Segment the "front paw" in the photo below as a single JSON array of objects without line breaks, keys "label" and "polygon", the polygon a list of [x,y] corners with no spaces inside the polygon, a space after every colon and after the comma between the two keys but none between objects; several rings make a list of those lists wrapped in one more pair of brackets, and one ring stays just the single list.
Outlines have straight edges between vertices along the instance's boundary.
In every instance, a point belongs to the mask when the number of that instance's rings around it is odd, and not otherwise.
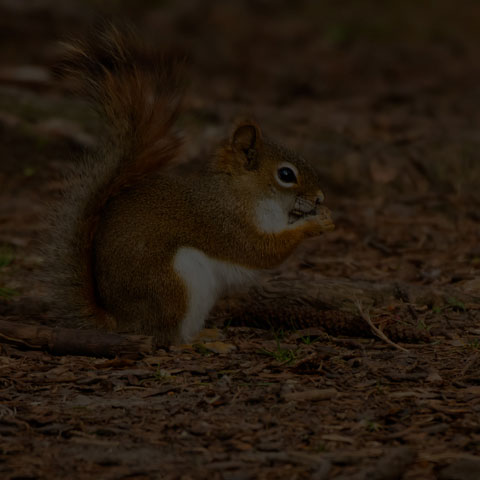
[{"label": "front paw", "polygon": [[321,235],[322,233],[330,231],[334,229],[335,227],[331,217],[331,213],[329,209],[323,206],[322,206],[317,209],[316,215],[309,217],[306,224],[306,235],[310,237]]}]

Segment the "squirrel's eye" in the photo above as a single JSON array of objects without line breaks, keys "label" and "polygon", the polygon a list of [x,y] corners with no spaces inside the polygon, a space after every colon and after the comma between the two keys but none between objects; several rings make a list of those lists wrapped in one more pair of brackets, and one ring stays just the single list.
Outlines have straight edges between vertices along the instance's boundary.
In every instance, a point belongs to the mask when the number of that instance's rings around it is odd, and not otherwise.
[{"label": "squirrel's eye", "polygon": [[277,173],[278,177],[281,182],[290,184],[293,183],[297,183],[297,178],[294,171],[291,168],[287,167],[282,167],[278,169]]}]

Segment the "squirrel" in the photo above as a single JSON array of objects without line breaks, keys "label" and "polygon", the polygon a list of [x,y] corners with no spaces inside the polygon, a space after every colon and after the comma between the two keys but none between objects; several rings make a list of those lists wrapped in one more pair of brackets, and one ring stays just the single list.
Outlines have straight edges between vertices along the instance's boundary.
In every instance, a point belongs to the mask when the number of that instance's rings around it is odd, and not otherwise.
[{"label": "squirrel", "polygon": [[304,239],[319,235],[334,228],[320,185],[320,179],[313,166],[294,152],[267,138],[255,121],[242,121],[234,125],[231,136],[220,144],[205,161],[201,172],[180,175],[168,168],[179,158],[182,141],[173,129],[181,107],[184,90],[184,62],[161,53],[140,40],[135,32],[111,25],[86,40],[70,43],[59,69],[63,76],[74,81],[100,114],[108,130],[97,152],[88,154],[81,167],[76,166],[53,222],[47,255],[48,280],[56,305],[55,314],[76,326],[92,325],[100,329],[153,335],[158,344],[187,343],[199,332],[216,300],[228,290],[254,281],[256,273],[280,265]]}]

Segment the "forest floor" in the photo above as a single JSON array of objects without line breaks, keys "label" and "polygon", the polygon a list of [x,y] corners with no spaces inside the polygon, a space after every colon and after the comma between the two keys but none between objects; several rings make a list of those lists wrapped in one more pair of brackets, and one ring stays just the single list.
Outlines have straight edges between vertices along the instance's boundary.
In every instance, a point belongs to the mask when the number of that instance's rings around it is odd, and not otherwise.
[{"label": "forest floor", "polygon": [[[417,2],[390,1],[371,10],[373,2],[320,2],[256,2],[108,2],[112,12],[131,18],[151,41],[167,42],[192,52],[192,83],[181,122],[186,132],[185,159],[198,164],[239,115],[253,114],[272,138],[279,138],[317,165],[325,180],[326,203],[333,212],[337,230],[305,244],[275,275],[310,277],[313,296],[318,278],[410,286],[447,292],[442,301],[413,302],[403,297],[372,305],[368,313],[375,325],[408,329],[408,335],[391,335],[392,345],[374,335],[366,322],[358,325],[359,334],[303,326],[292,328],[270,321],[260,328],[215,321],[199,343],[159,350],[138,359],[59,356],[0,343],[0,477],[6,480],[67,478],[184,479],[415,479],[472,480],[480,478],[480,72],[478,58],[480,6],[465,0],[465,8],[439,0],[433,12]],[[45,218],[64,186],[63,173],[98,143],[99,124],[82,101],[74,98],[48,72],[62,50],[56,42],[68,35],[85,33],[98,2],[53,1],[17,2],[1,0],[0,13],[0,318],[18,322],[50,324],[41,289],[33,275],[43,267],[37,247],[46,229]]]}]

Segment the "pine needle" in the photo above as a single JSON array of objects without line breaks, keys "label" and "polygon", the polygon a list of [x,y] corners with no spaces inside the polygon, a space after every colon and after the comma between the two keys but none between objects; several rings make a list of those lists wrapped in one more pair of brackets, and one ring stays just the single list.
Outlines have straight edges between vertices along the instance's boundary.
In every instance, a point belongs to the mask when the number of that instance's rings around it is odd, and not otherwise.
[{"label": "pine needle", "polygon": [[374,334],[382,340],[395,348],[408,353],[409,350],[397,344],[391,340],[386,336],[384,332],[374,325],[371,319],[370,315],[368,311],[364,311],[361,303],[356,297],[354,300],[354,304],[357,308],[361,317],[367,322],[371,329]]}]

